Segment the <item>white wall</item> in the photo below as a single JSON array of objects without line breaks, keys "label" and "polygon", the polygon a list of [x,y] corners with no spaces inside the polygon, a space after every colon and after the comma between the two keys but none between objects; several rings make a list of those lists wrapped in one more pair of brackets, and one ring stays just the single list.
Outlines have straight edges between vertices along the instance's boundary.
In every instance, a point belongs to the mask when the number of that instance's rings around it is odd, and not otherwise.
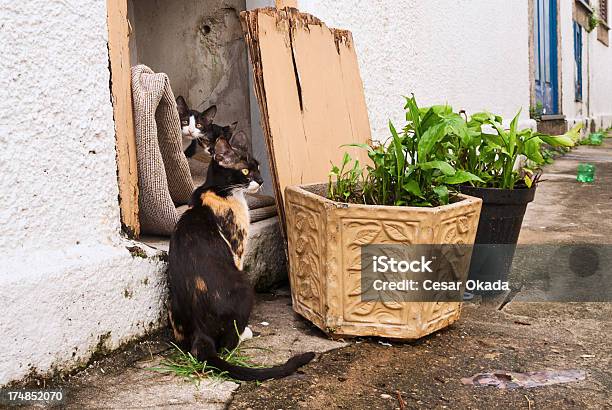
[{"label": "white wall", "polygon": [[[612,126],[612,48],[604,45],[597,38],[597,28],[588,34],[583,28],[583,74],[583,97],[582,102],[575,102],[574,80],[575,74],[573,27],[573,2],[561,0],[559,18],[561,37],[561,76],[562,110],[570,126],[578,122],[586,120],[594,120],[598,128]],[[591,2],[595,10],[599,10],[598,1]]]},{"label": "white wall", "polygon": [[0,248],[2,252],[0,265],[0,385],[30,373],[69,368],[88,359],[101,340],[105,348],[112,348],[159,325],[164,297],[164,264],[154,259],[133,258],[126,248],[129,243],[121,238],[112,110],[110,101],[105,2],[92,0],[69,0],[58,2],[35,0],[24,2],[0,0],[2,27],[0,34],[0,155]]},{"label": "white wall", "polygon": [[559,5],[559,25],[561,48],[561,85],[560,89],[562,104],[561,109],[567,120],[570,127],[576,123],[587,117],[587,106],[589,81],[587,67],[588,51],[588,33],[583,30],[583,102],[575,102],[575,89],[574,85],[576,69],[574,54],[573,23],[573,2],[567,1],[561,1]]},{"label": "white wall", "polygon": [[404,120],[403,96],[414,92],[420,105],[449,102],[456,110],[465,109],[469,112],[486,109],[500,113],[505,117],[511,118],[522,107],[522,119],[529,119],[529,89],[528,7],[526,1],[488,0],[384,0],[370,1],[348,0],[329,1],[323,0],[299,0],[299,8],[320,18],[329,26],[349,29],[353,33],[363,79],[373,136],[385,139],[388,135],[388,118],[400,125]]},{"label": "white wall", "polygon": [[590,86],[589,90],[590,94],[590,113],[592,118],[596,121],[597,127],[608,127],[612,126],[612,48],[607,47],[596,39],[596,34],[592,32],[589,37],[590,45]]},{"label": "white wall", "polygon": [[[597,40],[597,33],[598,29],[595,30],[589,34],[585,33],[589,38],[589,53],[588,57],[589,65],[589,77],[590,85],[589,90],[590,95],[589,102],[589,115],[596,123],[597,127],[605,127],[612,126],[612,48]],[[595,0],[591,2],[598,11],[599,9],[599,1]],[[612,23],[612,17],[608,15],[608,22]]]}]

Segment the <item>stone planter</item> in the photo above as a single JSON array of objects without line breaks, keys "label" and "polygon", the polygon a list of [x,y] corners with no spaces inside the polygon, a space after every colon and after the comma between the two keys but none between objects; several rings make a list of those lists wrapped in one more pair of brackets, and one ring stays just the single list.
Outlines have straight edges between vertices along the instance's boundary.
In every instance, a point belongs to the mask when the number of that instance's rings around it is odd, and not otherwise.
[{"label": "stone planter", "polygon": [[[294,310],[333,337],[356,336],[379,336],[397,339],[416,339],[448,326],[460,317],[461,302],[390,302],[361,300],[361,245],[373,244],[474,244],[481,206],[481,199],[461,195],[461,201],[434,208],[356,205],[335,202],[325,198],[326,184],[287,187],[285,191],[289,261],[289,273]],[[464,257],[463,269],[466,277],[471,252]]]}]

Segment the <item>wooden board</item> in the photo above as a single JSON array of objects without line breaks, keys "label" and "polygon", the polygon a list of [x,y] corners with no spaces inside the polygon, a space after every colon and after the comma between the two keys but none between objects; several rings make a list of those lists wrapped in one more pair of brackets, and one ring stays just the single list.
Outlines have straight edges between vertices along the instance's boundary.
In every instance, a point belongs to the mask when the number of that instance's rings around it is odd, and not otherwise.
[{"label": "wooden board", "polygon": [[127,15],[127,0],[107,0],[108,41],[111,77],[111,93],[113,108],[116,138],[119,196],[122,224],[126,232],[133,237],[138,237],[140,230],[138,214],[138,191],[136,145],[133,118],[131,88],[131,69],[128,46],[130,30]]},{"label": "wooden board", "polygon": [[297,0],[275,0],[275,4],[276,8],[281,9],[287,7],[292,7],[297,8],[298,6]]},{"label": "wooden board", "polygon": [[364,150],[340,147],[344,144],[369,142],[371,135],[364,93],[351,33],[345,30],[330,29],[317,18],[294,9],[264,8],[240,13],[254,73],[254,87],[260,108],[262,125],[269,155],[278,210],[285,229],[284,190],[286,186],[327,181],[332,162],[338,165],[344,151],[349,151],[353,157],[363,161],[367,157]]}]

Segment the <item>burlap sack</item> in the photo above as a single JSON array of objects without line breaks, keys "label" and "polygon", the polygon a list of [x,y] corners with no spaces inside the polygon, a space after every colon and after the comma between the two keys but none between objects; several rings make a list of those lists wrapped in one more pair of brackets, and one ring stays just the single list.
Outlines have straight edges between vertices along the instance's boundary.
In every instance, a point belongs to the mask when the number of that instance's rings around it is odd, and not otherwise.
[{"label": "burlap sack", "polygon": [[187,160],[182,150],[180,123],[175,100],[166,74],[154,72],[145,65],[132,66],[132,89],[136,138],[139,192],[139,214],[142,233],[165,235],[171,234],[179,218],[174,204],[184,204],[188,202],[194,187]]}]

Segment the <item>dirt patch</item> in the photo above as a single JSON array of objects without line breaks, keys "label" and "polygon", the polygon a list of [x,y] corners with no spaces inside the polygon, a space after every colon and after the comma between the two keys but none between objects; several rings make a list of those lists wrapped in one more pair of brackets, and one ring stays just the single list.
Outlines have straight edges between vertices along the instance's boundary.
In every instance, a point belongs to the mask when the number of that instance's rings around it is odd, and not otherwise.
[{"label": "dirt patch", "polygon": [[[279,409],[310,408],[391,409],[400,408],[398,391],[407,408],[529,408],[528,399],[538,408],[606,408],[612,404],[609,392],[612,387],[612,374],[609,364],[609,351],[612,346],[604,334],[593,332],[591,325],[595,322],[603,328],[610,326],[611,304],[602,304],[601,309],[578,309],[575,313],[571,304],[561,313],[556,305],[554,315],[546,317],[544,306],[533,306],[537,311],[526,323],[524,314],[529,314],[529,304],[521,304],[521,317],[483,307],[467,306],[463,319],[449,328],[417,342],[384,346],[371,339],[358,341],[349,347],[324,354],[300,373],[282,380],[264,382],[260,386],[251,383],[242,385],[229,407],[233,409]],[[547,369],[584,369],[587,373],[587,381],[532,389],[505,390],[464,386],[459,379],[479,373],[498,369],[520,372]]]}]

